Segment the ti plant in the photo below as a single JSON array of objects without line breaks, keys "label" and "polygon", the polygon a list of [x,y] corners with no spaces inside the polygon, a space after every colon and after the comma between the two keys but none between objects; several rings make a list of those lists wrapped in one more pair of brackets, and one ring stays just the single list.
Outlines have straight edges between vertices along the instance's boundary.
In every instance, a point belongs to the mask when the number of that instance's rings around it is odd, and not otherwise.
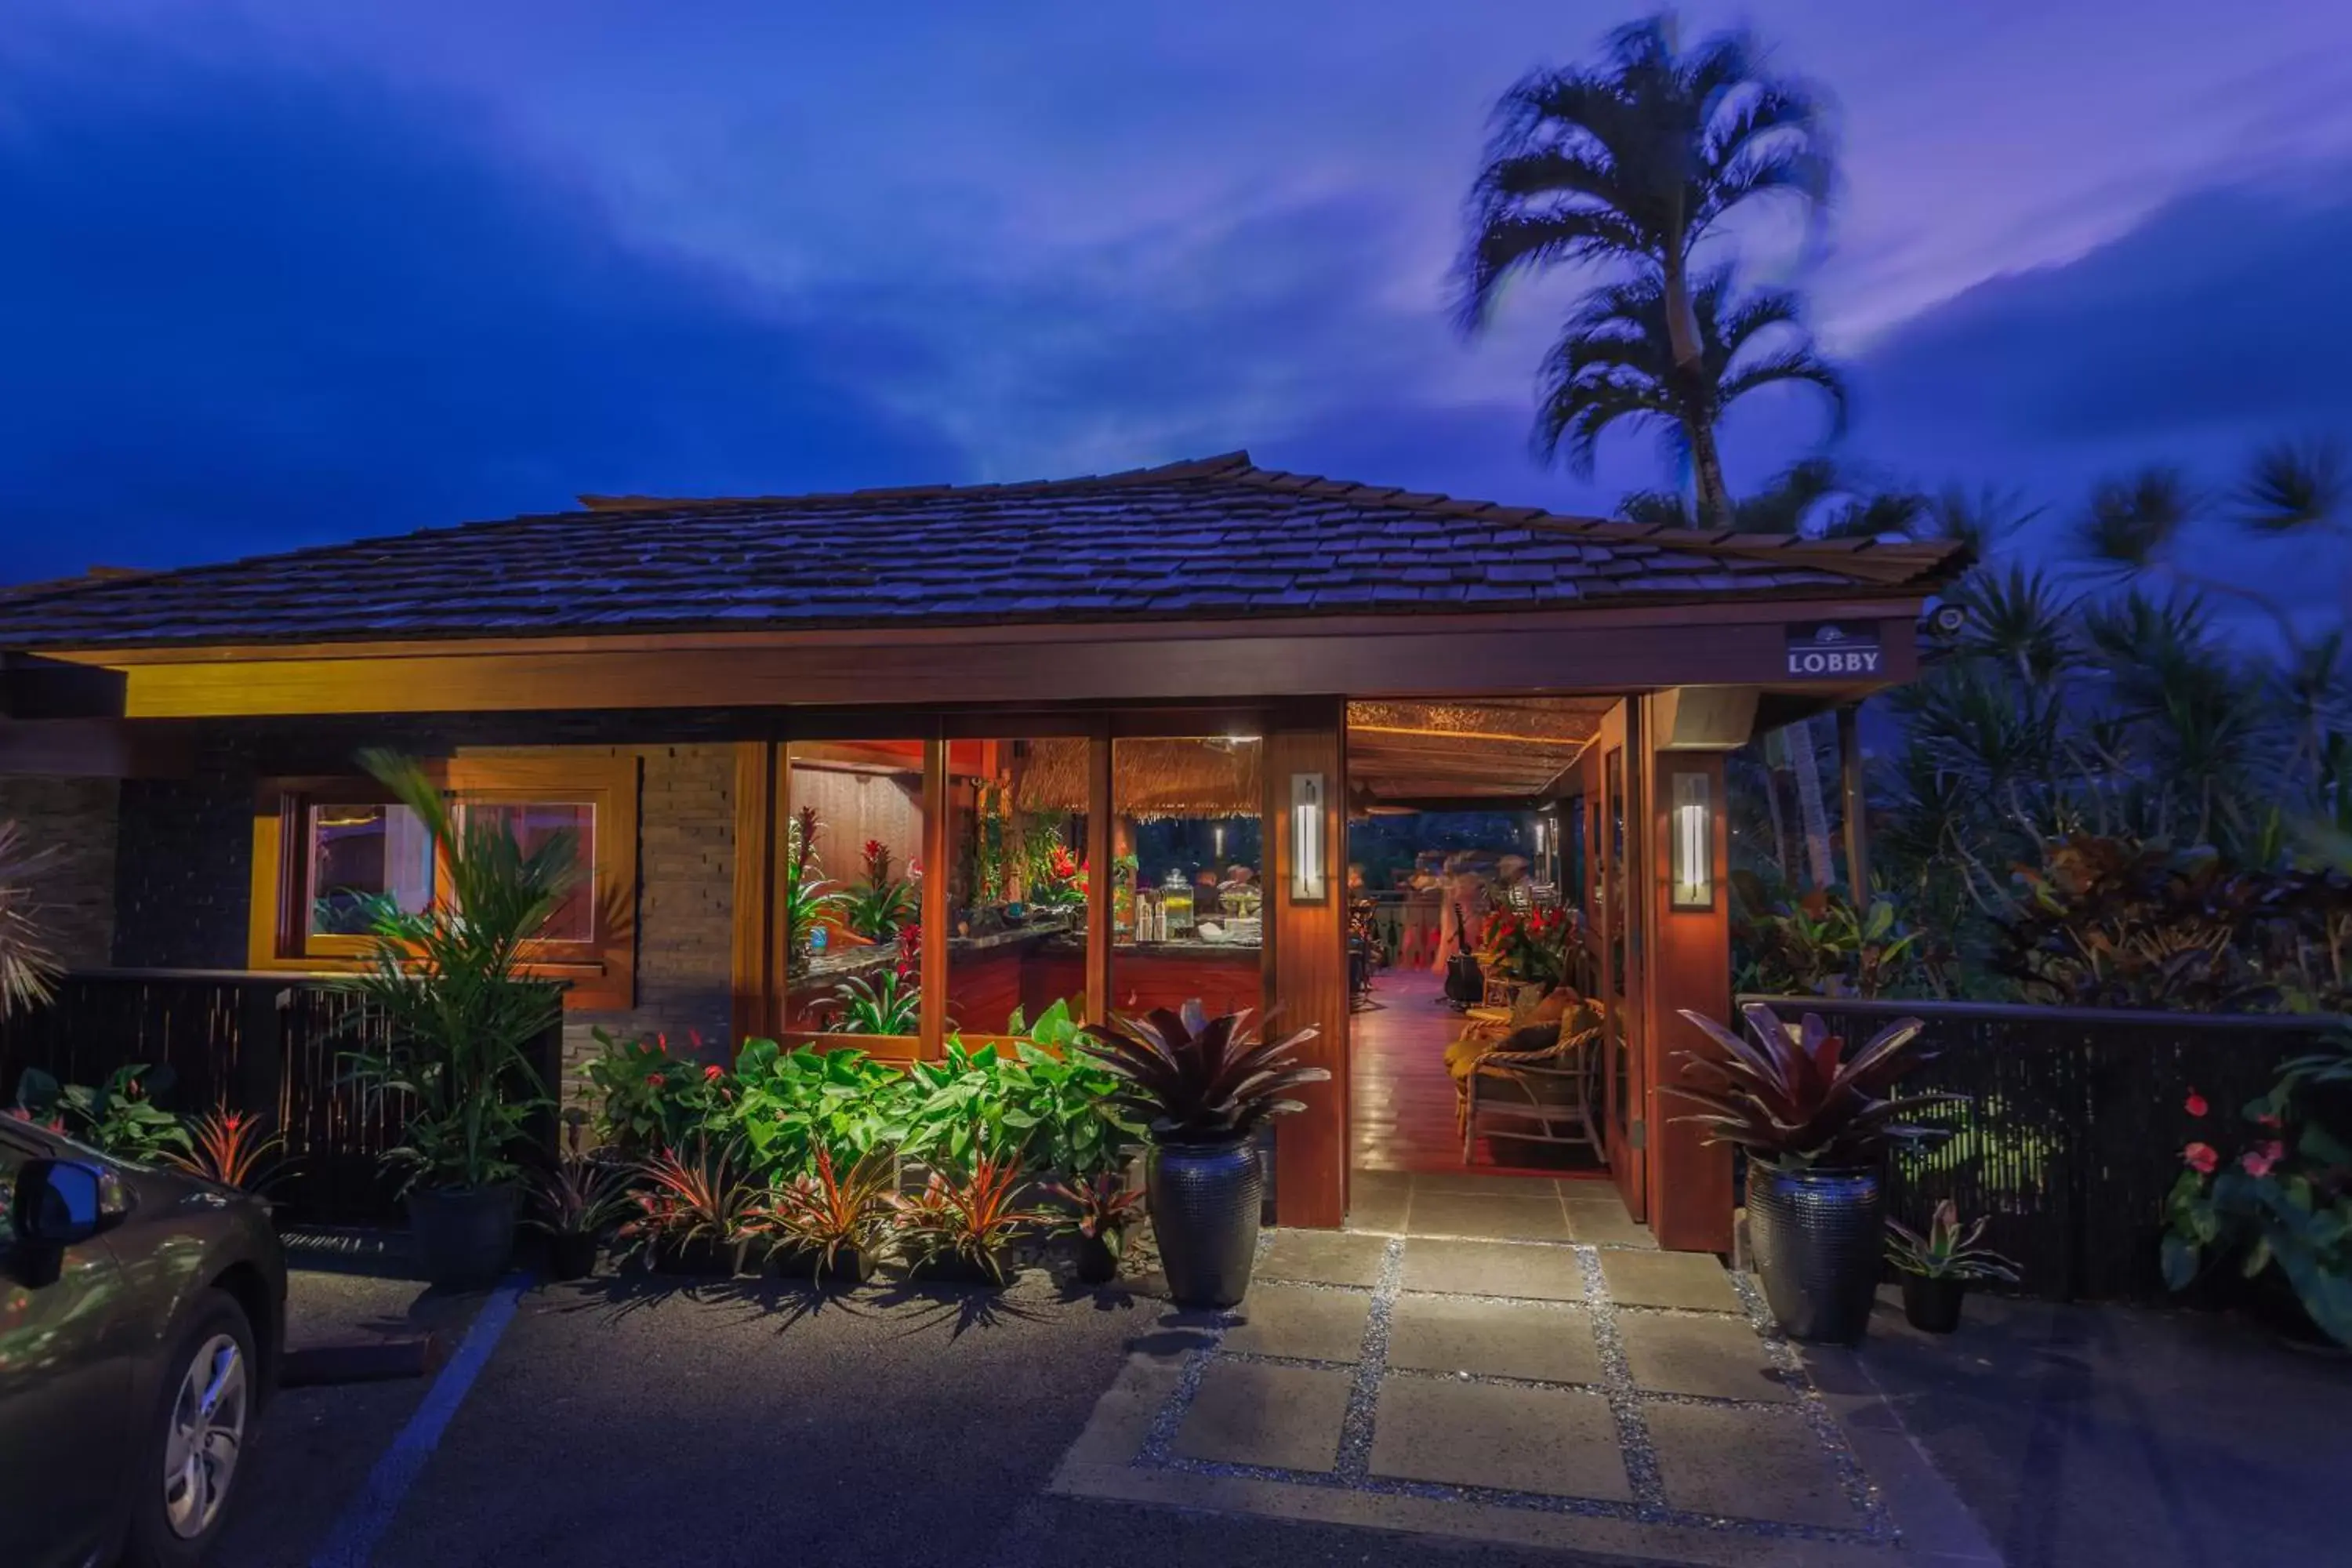
[{"label": "ti plant", "polygon": [[284,1152],[288,1142],[282,1134],[267,1131],[267,1118],[219,1108],[196,1120],[188,1130],[192,1144],[187,1150],[165,1152],[164,1159],[174,1167],[224,1186],[249,1193],[258,1193],[285,1174]]},{"label": "ti plant", "polygon": [[1945,1135],[1949,1130],[1921,1125],[1906,1119],[1929,1107],[1962,1102],[1963,1098],[1944,1093],[1897,1097],[1889,1092],[1896,1080],[1929,1058],[1914,1047],[1926,1025],[1917,1018],[1897,1020],[1849,1057],[1843,1037],[1831,1034],[1819,1015],[1805,1014],[1800,1026],[1786,1025],[1765,1004],[1750,1003],[1742,1011],[1748,1026],[1748,1038],[1690,1009],[1681,1015],[1721,1047],[1721,1056],[1677,1053],[1687,1068],[1683,1083],[1660,1086],[1663,1091],[1700,1108],[1698,1113],[1680,1119],[1708,1128],[1711,1141],[1738,1144],[1755,1160],[1782,1170],[1874,1166],[1890,1145],[1910,1145]]},{"label": "ti plant", "polygon": [[1887,1258],[1901,1272],[1934,1279],[2015,1283],[2020,1276],[2015,1263],[2001,1254],[1979,1244],[1989,1220],[1981,1215],[1964,1226],[1958,1219],[1955,1204],[1948,1198],[1937,1203],[1925,1233],[1916,1231],[1893,1219],[1888,1222]]},{"label": "ti plant", "polygon": [[12,1013],[47,1002],[61,966],[38,920],[37,875],[54,858],[54,848],[32,849],[19,826],[13,821],[0,820],[0,1021]]},{"label": "ti plant", "polygon": [[532,1212],[526,1222],[551,1236],[597,1236],[613,1227],[628,1200],[629,1165],[565,1151],[537,1173],[532,1183]]},{"label": "ti plant", "polygon": [[866,1036],[904,1036],[917,1032],[920,1011],[920,988],[897,969],[884,969],[869,978],[852,975],[835,987],[839,1008],[827,1026],[828,1032]]},{"label": "ti plant", "polygon": [[1003,1252],[1022,1229],[1043,1221],[1046,1216],[1014,1206],[1024,1171],[1018,1158],[1000,1158],[982,1154],[954,1177],[934,1171],[923,1188],[912,1195],[894,1195],[891,1201],[899,1227],[922,1262],[932,1263],[950,1257],[961,1261],[992,1284],[1003,1284],[1006,1279]]},{"label": "ti plant", "polygon": [[1306,1109],[1300,1102],[1285,1098],[1289,1090],[1329,1079],[1327,1068],[1298,1065],[1296,1049],[1316,1034],[1310,1027],[1271,1040],[1256,1040],[1246,1028],[1247,1011],[1209,1017],[1196,999],[1179,1011],[1157,1009],[1142,1019],[1123,1018],[1086,1028],[1089,1053],[1120,1082],[1110,1101],[1145,1123],[1153,1138],[1161,1143],[1219,1144],[1247,1138],[1269,1117]]},{"label": "ti plant", "polygon": [[724,1246],[742,1239],[751,1230],[757,1194],[740,1179],[730,1150],[702,1141],[686,1151],[660,1151],[638,1163],[639,1184],[627,1194],[635,1210],[622,1225],[618,1233],[635,1249],[648,1253],[659,1248],[680,1249],[698,1242]]},{"label": "ti plant", "polygon": [[179,1118],[154,1102],[170,1092],[175,1079],[171,1068],[129,1063],[118,1068],[100,1085],[61,1084],[41,1069],[26,1069],[18,1082],[18,1112],[30,1120],[59,1122],[74,1138],[108,1154],[147,1164],[160,1163],[174,1153],[192,1152],[192,1138]]},{"label": "ti plant", "polygon": [[756,1230],[774,1237],[786,1246],[814,1255],[816,1278],[822,1279],[835,1268],[844,1252],[871,1257],[879,1253],[890,1235],[896,1179],[893,1160],[886,1151],[876,1150],[838,1173],[829,1151],[820,1144],[815,1151],[814,1173],[800,1175],[776,1188],[751,1223]]}]

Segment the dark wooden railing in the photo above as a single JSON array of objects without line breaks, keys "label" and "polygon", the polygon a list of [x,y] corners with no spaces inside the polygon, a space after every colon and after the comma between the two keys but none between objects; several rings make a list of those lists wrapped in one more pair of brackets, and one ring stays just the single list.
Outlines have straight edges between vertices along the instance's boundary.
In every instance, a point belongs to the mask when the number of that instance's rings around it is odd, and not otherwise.
[{"label": "dark wooden railing", "polygon": [[[174,1081],[159,1104],[191,1117],[219,1106],[264,1115],[287,1142],[283,1176],[268,1189],[282,1222],[321,1226],[379,1224],[397,1217],[396,1182],[383,1169],[381,1155],[397,1143],[406,1107],[403,1097],[369,1095],[347,1080],[344,1055],[363,1043],[371,1026],[360,1000],[317,977],[238,971],[101,970],[73,973],[58,983],[54,1000],[0,1024],[0,1102],[14,1105],[24,1070],[43,1068],[63,1082],[96,1084],[127,1063],[170,1067]],[[533,1066],[551,1086],[558,1080],[562,1030],[551,1028],[533,1051]]]},{"label": "dark wooden railing", "polygon": [[[1895,1159],[1890,1212],[1918,1226],[1940,1198],[1951,1197],[1963,1218],[1988,1216],[1985,1243],[2020,1263],[2023,1292],[2053,1300],[2156,1299],[2164,1295],[2158,1261],[2164,1199],[2179,1176],[2186,1144],[2207,1141],[2229,1157],[2252,1139],[2241,1109],[2271,1088],[2282,1062],[2312,1050],[2340,1020],[2299,1016],[2203,1015],[1907,1001],[1865,1001],[1808,997],[1740,997],[1769,1003],[1785,1019],[1815,1011],[1858,1045],[1898,1017],[1921,1017],[1935,1058],[1902,1081],[1904,1090],[1965,1094],[1970,1103],[1941,1118],[1958,1131],[1936,1149]],[[2192,1089],[2210,1106],[2201,1119],[2186,1109]]]}]

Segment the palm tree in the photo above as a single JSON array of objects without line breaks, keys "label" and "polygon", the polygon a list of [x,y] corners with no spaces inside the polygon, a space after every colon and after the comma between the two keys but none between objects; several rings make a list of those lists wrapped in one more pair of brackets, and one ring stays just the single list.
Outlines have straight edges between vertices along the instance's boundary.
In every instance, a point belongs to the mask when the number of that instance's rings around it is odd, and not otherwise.
[{"label": "palm tree", "polygon": [[1556,459],[1565,441],[1571,472],[1591,478],[1599,437],[1613,425],[1650,426],[1677,458],[1692,454],[1734,403],[1762,388],[1778,384],[1812,385],[1831,399],[1837,426],[1843,427],[1847,392],[1839,373],[1815,352],[1802,327],[1801,304],[1794,293],[1766,289],[1735,299],[1728,271],[1718,270],[1697,281],[1693,302],[1701,348],[1695,367],[1686,374],[1676,363],[1666,297],[1660,277],[1651,271],[1591,291],[1570,316],[1542,369],[1535,445],[1544,459]]},{"label": "palm tree", "polygon": [[[1600,68],[1538,71],[1522,79],[1498,102],[1486,162],[1475,185],[1471,237],[1460,265],[1459,320],[1467,331],[1483,325],[1508,279],[1564,262],[1616,264],[1656,279],[1675,376],[1703,379],[1703,339],[1694,285],[1695,252],[1730,213],[1765,196],[1788,195],[1816,211],[1826,195],[1832,161],[1824,110],[1812,89],[1762,71],[1757,46],[1744,31],[1723,34],[1681,52],[1671,16],[1660,15],[1612,33]],[[1712,426],[1701,425],[1687,431],[1701,516],[1728,526],[1730,508]]]}]

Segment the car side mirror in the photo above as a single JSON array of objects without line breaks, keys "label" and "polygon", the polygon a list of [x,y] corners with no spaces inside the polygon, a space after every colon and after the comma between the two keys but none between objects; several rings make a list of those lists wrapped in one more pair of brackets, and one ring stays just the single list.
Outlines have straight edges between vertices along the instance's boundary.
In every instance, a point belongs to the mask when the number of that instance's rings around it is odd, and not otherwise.
[{"label": "car side mirror", "polygon": [[122,1215],[124,1208],[118,1179],[99,1166],[76,1161],[46,1159],[26,1162],[16,1176],[10,1220],[16,1238],[28,1245],[46,1249],[62,1248],[89,1240]]}]

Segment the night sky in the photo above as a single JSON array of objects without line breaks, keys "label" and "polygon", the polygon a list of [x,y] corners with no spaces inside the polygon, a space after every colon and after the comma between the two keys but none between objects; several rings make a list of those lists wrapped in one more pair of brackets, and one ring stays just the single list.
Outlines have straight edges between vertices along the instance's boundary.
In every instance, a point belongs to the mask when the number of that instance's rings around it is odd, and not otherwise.
[{"label": "night sky", "polygon": [[[1647,441],[1613,443],[1592,486],[1535,467],[1526,446],[1534,368],[1573,284],[1520,289],[1475,344],[1448,324],[1448,275],[1492,100],[1529,67],[1580,59],[1635,6],[1467,0],[948,6],[472,0],[10,0],[0,68],[0,583],[112,565],[162,566],[568,504],[576,492],[753,493],[1093,472],[1246,447],[1265,465],[1585,511],[1667,478]],[[1906,479],[2020,485],[2063,519],[2093,475],[2160,458],[2217,479],[2257,438],[2352,428],[2352,6],[2304,0],[1995,0],[1945,7],[1824,0],[1751,10],[1782,67],[1823,84],[1838,100],[1845,184],[1822,253],[1765,242],[1756,275],[1808,289],[1826,347],[1853,363],[1859,397],[1843,452]],[[1734,419],[1726,439],[1737,487],[1817,443],[1819,413],[1797,398]],[[1685,6],[1694,33],[1736,13]]]}]

